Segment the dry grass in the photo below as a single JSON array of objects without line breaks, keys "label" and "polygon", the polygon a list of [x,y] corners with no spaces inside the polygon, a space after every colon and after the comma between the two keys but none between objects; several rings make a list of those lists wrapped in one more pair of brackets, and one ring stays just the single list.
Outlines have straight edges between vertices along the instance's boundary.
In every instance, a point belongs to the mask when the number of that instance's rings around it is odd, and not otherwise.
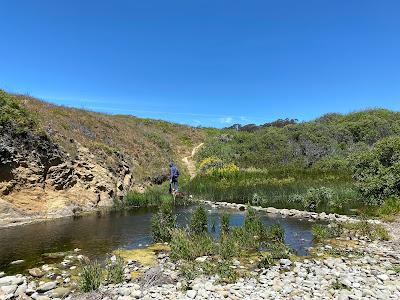
[{"label": "dry grass", "polygon": [[[40,126],[50,135],[53,140],[61,145],[73,158],[76,154],[77,143],[91,150],[101,164],[112,170],[116,169],[121,154],[126,157],[129,165],[134,171],[135,178],[140,180],[166,172],[169,159],[173,159],[179,165],[184,156],[190,155],[193,146],[202,142],[205,138],[206,134],[205,130],[157,120],[144,119],[126,115],[111,115],[93,112],[85,110],[54,105],[25,95],[17,95],[17,100],[30,111],[39,118]],[[180,167],[184,172],[184,165]]]}]

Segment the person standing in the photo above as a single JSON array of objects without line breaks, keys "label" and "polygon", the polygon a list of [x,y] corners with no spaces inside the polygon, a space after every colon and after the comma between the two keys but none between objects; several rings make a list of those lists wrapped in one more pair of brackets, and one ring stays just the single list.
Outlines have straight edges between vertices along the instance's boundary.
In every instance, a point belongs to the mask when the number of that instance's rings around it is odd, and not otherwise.
[{"label": "person standing", "polygon": [[175,193],[178,192],[179,188],[178,185],[179,171],[178,169],[172,161],[169,163],[170,171],[170,191],[171,193]]}]

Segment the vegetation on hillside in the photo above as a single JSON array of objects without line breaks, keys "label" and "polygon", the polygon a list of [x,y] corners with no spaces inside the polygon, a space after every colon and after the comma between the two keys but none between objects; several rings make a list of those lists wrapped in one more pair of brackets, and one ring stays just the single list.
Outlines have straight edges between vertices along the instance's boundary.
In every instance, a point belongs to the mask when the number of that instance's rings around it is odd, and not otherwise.
[{"label": "vegetation on hillside", "polygon": [[272,123],[267,126],[259,126],[251,130],[238,126],[209,135],[204,147],[200,149],[196,157],[200,174],[188,187],[189,191],[197,196],[211,200],[250,203],[258,205],[344,213],[353,213],[355,208],[373,215],[380,214],[379,210],[369,208],[374,205],[383,205],[388,209],[398,207],[400,191],[400,137],[400,113],[382,109],[374,109],[344,115],[336,114],[328,114],[309,122],[298,123],[294,120]]},{"label": "vegetation on hillside", "polygon": [[[144,119],[126,115],[112,115],[99,113],[86,110],[55,105],[24,95],[13,95],[1,91],[1,121],[5,118],[18,120],[20,125],[29,128],[28,124],[40,123],[42,129],[54,142],[58,144],[73,157],[77,154],[77,144],[89,149],[98,161],[104,166],[111,170],[115,170],[120,162],[120,157],[123,156],[133,171],[137,182],[150,181],[162,182],[162,176],[168,173],[167,167],[170,159],[174,160],[185,174],[185,169],[181,162],[181,157],[189,154],[193,146],[204,140],[206,134],[205,130],[158,120]],[[5,110],[3,102],[7,104]]]}]

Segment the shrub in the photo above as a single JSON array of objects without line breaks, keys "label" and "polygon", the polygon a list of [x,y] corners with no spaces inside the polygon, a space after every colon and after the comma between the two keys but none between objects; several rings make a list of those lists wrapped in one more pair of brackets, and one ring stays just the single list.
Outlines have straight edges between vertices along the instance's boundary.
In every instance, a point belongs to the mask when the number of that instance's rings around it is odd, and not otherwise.
[{"label": "shrub", "polygon": [[194,212],[191,219],[190,224],[190,232],[193,234],[199,234],[203,233],[207,231],[207,215],[205,210],[203,206],[198,206]]},{"label": "shrub", "polygon": [[303,199],[303,205],[306,210],[311,211],[316,211],[318,207],[322,202],[327,203],[331,201],[334,196],[333,190],[329,188],[323,187],[319,187],[321,188],[310,188]]},{"label": "shrub", "polygon": [[124,261],[121,257],[117,257],[115,261],[111,261],[107,268],[107,282],[116,284],[124,281]]},{"label": "shrub", "polygon": [[222,235],[220,239],[218,250],[218,254],[220,255],[222,259],[229,259],[235,256],[236,255],[240,252],[240,248],[233,237],[230,235]]},{"label": "shrub", "polygon": [[154,242],[167,242],[171,240],[172,230],[176,228],[176,217],[173,213],[172,201],[164,201],[160,207],[158,213],[154,214],[151,220],[151,226],[153,238]]},{"label": "shrub", "polygon": [[101,283],[102,279],[102,268],[100,264],[98,262],[94,261],[95,262],[90,262],[83,266],[82,267],[80,282],[80,287],[83,292],[87,292],[94,291],[98,289]]},{"label": "shrub", "polygon": [[192,260],[198,257],[208,255],[215,253],[215,245],[213,239],[206,233],[199,234],[194,236],[190,235],[184,231],[179,229],[175,229],[172,234],[172,238],[170,243],[171,249],[171,258],[177,260],[181,259],[186,260]]},{"label": "shrub", "polygon": [[314,239],[319,241],[324,240],[330,237],[329,232],[327,226],[325,226],[318,224],[314,224],[312,227],[312,231],[313,237]]},{"label": "shrub", "polygon": [[222,166],[223,164],[222,160],[214,156],[212,156],[204,159],[200,162],[199,167],[200,172],[205,173],[209,170],[212,169],[217,168]]},{"label": "shrub", "polygon": [[281,226],[280,224],[273,224],[268,230],[268,234],[267,232],[268,238],[269,240],[273,242],[283,243],[284,241],[284,230]]},{"label": "shrub", "polygon": [[393,196],[400,196],[400,136],[395,136],[382,139],[375,144],[372,149],[363,151],[356,154],[353,158],[354,164],[353,173],[353,177],[356,181],[356,184],[365,200],[365,204],[374,205],[382,204],[386,198]]}]

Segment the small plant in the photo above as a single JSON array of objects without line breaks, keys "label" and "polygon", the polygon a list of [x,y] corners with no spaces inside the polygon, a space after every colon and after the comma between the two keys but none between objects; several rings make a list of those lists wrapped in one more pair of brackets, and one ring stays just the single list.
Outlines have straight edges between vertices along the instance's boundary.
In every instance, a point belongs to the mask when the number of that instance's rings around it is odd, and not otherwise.
[{"label": "small plant", "polygon": [[215,273],[220,277],[219,281],[223,282],[232,283],[236,281],[238,277],[238,275],[236,271],[230,267],[230,266],[229,262],[225,261],[224,261],[217,263]]},{"label": "small plant", "polygon": [[263,252],[262,255],[262,257],[258,264],[258,268],[265,268],[265,269],[270,267],[270,266],[274,265],[275,261],[274,260],[269,252]]},{"label": "small plant", "polygon": [[330,237],[329,232],[327,226],[325,226],[318,224],[314,224],[312,227],[312,233],[314,240],[321,241],[326,239]]},{"label": "small plant", "polygon": [[117,256],[115,261],[111,261],[107,268],[107,282],[115,284],[120,283],[124,281],[124,261],[122,258]]},{"label": "small plant", "polygon": [[280,224],[275,224],[271,226],[268,231],[268,239],[273,242],[277,242],[282,243],[284,242],[284,230],[281,226]]},{"label": "small plant", "polygon": [[170,243],[171,249],[171,258],[177,260],[181,259],[186,260],[192,260],[198,257],[207,255],[211,255],[215,253],[215,244],[211,236],[206,233],[195,235],[190,235],[184,231],[179,229],[175,229],[172,234],[172,238]]},{"label": "small plant", "polygon": [[341,290],[345,289],[346,290],[350,290],[350,288],[344,284],[342,283],[337,279],[336,280],[332,285],[332,288],[336,290]]},{"label": "small plant", "polygon": [[152,233],[154,241],[159,242],[167,242],[171,240],[172,232],[176,227],[176,215],[173,214],[173,209],[171,201],[166,201],[162,203],[162,204],[158,212],[154,214],[151,221],[151,225]]},{"label": "small plant", "polygon": [[82,266],[81,276],[80,281],[80,287],[83,292],[87,292],[94,291],[98,289],[102,281],[102,268],[100,264],[96,261],[92,261],[94,262],[89,262],[85,265]]},{"label": "small plant", "polygon": [[221,232],[222,234],[226,234],[229,233],[230,223],[230,217],[229,213],[225,212],[223,212],[221,216]]},{"label": "small plant", "polygon": [[231,235],[226,234],[226,235],[221,236],[219,245],[218,249],[218,253],[222,259],[229,259],[239,254],[240,250],[238,245],[234,239]]},{"label": "small plant", "polygon": [[207,215],[205,210],[204,207],[200,206],[198,207],[197,207],[192,216],[190,224],[190,232],[193,234],[201,234],[207,231]]}]

